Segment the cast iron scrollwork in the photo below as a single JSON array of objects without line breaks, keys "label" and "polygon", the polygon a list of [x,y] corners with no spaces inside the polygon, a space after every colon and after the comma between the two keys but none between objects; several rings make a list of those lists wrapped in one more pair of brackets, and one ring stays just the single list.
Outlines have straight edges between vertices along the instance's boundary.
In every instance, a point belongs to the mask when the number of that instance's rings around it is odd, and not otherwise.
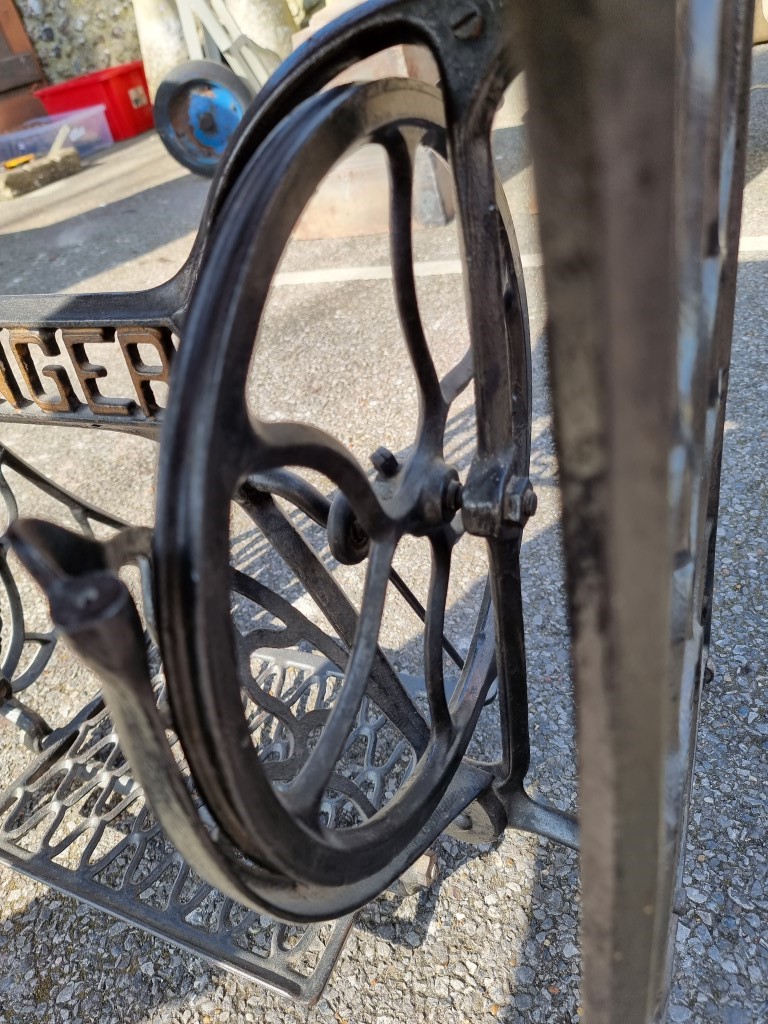
[{"label": "cast iron scrollwork", "polygon": [[[517,70],[509,22],[489,9],[469,36],[431,6],[418,2],[366,4],[323,31],[267,85],[214,183],[203,230],[212,227],[191,292],[164,425],[152,561],[157,628],[173,723],[214,830],[207,829],[174,766],[150,682],[141,622],[109,552],[93,550],[76,571],[62,533],[41,524],[18,524],[12,532],[21,558],[46,585],[54,619],[76,649],[98,670],[129,756],[171,839],[210,882],[238,899],[295,921],[337,916],[366,902],[390,882],[480,795],[483,802],[464,816],[467,834],[498,834],[507,822],[575,845],[573,818],[530,800],[523,787],[529,756],[519,552],[523,527],[535,504],[528,480],[531,396],[529,335],[520,259],[503,192],[494,173],[488,137],[495,103]],[[338,160],[367,142],[382,148],[389,166],[391,259],[398,314],[419,396],[418,431],[403,462],[384,460],[373,482],[339,441],[309,424],[260,420],[248,409],[245,382],[269,288],[291,232],[315,188]],[[283,645],[300,634],[335,663],[345,679],[331,707],[319,714],[312,747],[276,767],[263,759],[243,713],[242,648],[266,638],[238,636],[231,619],[231,592],[250,597],[284,624],[274,638]],[[430,150],[454,175],[462,249],[468,254],[464,274],[471,344],[462,358],[441,379],[427,345],[416,296],[411,228],[415,159],[419,147]],[[373,700],[411,751],[410,775],[392,799],[377,808],[338,771],[364,700]],[[230,568],[229,523],[231,502],[237,502],[323,610],[335,636],[322,632]],[[452,555],[466,530],[486,539],[491,572],[470,649],[462,659],[443,634]],[[393,585],[423,621],[427,711],[416,708],[377,643],[388,586]],[[318,91],[340,70],[383,46],[412,41],[430,47],[442,73],[442,92],[412,81],[388,80]],[[367,561],[360,614],[285,514],[275,495],[323,522],[332,554],[343,563]],[[476,397],[477,450],[465,482],[445,459],[443,439],[451,406],[471,383]],[[463,758],[494,676],[498,675],[504,756],[495,768],[476,766]],[[393,556],[405,534],[427,538],[432,575],[424,608],[393,569]],[[358,819],[353,827],[328,829],[328,792],[345,788]],[[330,504],[294,471],[318,471],[338,489]],[[461,666],[460,681],[449,700],[444,685],[443,652]],[[266,712],[281,710],[250,684],[247,690]]]},{"label": "cast iron scrollwork", "polygon": [[[430,87],[395,80],[337,88],[305,102],[275,129],[243,172],[218,221],[218,228],[193,297],[184,344],[179,354],[163,437],[153,561],[158,632],[173,718],[190,770],[217,829],[209,835],[174,774],[149,685],[138,618],[119,582],[105,571],[75,577],[59,556],[62,540],[38,524],[15,529],[20,554],[40,577],[31,541],[63,575],[47,589],[56,620],[75,646],[99,669],[127,750],[171,838],[207,878],[228,892],[293,920],[335,916],[367,901],[398,875],[493,779],[492,772],[461,762],[496,670],[495,628],[489,590],[466,658],[460,658],[443,635],[452,550],[461,541],[463,488],[457,469],[445,462],[443,439],[450,407],[475,378],[475,356],[471,349],[440,379],[420,321],[413,269],[411,214],[416,150],[427,146],[445,163],[449,158],[442,97]],[[308,424],[261,421],[248,410],[244,384],[269,287],[294,224],[320,180],[340,158],[366,141],[384,148],[391,179],[391,250],[397,308],[419,396],[418,433],[403,464],[383,465],[373,483],[339,441]],[[345,680],[333,703],[313,720],[317,738],[310,749],[272,765],[252,739],[242,705],[241,647],[270,640],[285,646],[301,637],[336,663]],[[528,328],[516,244],[500,186],[494,188],[492,246],[501,269],[495,290],[501,332],[492,370],[502,384],[493,412],[507,450],[507,469],[515,479],[527,478],[530,445]],[[338,770],[364,700],[374,700],[410,750],[409,778],[393,798],[378,808]],[[235,500],[323,609],[338,639],[321,632],[267,588],[229,567],[229,516]],[[392,582],[423,620],[427,715],[416,708],[377,643],[386,590]],[[360,615],[278,504],[276,494],[327,527],[330,550],[341,562],[368,560]],[[395,550],[405,533],[427,538],[431,554],[431,579],[424,609],[391,567]],[[284,629],[241,637],[232,628],[230,602],[233,589],[280,619]],[[327,829],[328,791],[345,794],[360,816],[354,827]],[[503,544],[514,586],[521,522],[510,522],[493,543]],[[339,489],[330,502],[290,467],[319,471]],[[461,664],[461,679],[450,701],[446,696],[442,659],[445,649]],[[251,698],[278,719],[286,710],[252,685]],[[520,724],[516,758],[527,759],[525,726]],[[559,830],[573,842],[566,817]],[[117,651],[133,651],[116,662]]]}]

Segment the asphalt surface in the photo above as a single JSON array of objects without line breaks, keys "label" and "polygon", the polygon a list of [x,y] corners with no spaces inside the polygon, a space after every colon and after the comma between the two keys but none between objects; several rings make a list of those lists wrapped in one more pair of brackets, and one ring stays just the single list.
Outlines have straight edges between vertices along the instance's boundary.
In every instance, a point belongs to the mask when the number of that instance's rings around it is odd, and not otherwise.
[{"label": "asphalt surface", "polygon": [[[291,1004],[166,943],[0,866],[0,1021],[10,1024],[258,1021],[367,1022],[446,1021],[574,1022],[579,1020],[578,882],[576,857],[542,840],[510,833],[494,849],[475,850],[445,838],[438,843],[440,878],[428,892],[396,902],[383,899],[364,912],[353,931],[321,1003],[311,1011]],[[704,697],[686,873],[687,903],[679,928],[670,1020],[745,1024],[768,1019],[768,818],[764,802],[768,763],[765,559],[768,543],[768,371],[767,358],[768,52],[757,50],[743,236],[752,240],[741,260],[719,532],[719,565],[713,633],[716,674]],[[388,280],[369,271],[388,264],[386,237],[367,236],[346,240],[293,243],[283,261],[284,282],[274,290],[252,375],[251,399],[262,415],[309,417],[337,434],[363,462],[380,443],[401,452],[415,435],[416,403]],[[0,290],[10,293],[145,288],[170,276],[189,250],[208,185],[176,167],[152,135],[106,153],[76,177],[0,207]],[[534,356],[533,475],[540,509],[527,530],[523,561],[532,703],[533,787],[565,808],[575,800],[573,732],[559,532],[557,477],[542,354],[545,304],[536,254],[536,213],[518,103],[508,110],[496,136],[497,158],[524,254]],[[2,441],[69,489],[134,522],[152,522],[155,446],[126,436],[3,424]],[[458,253],[451,227],[416,232],[416,259],[433,268],[418,284],[423,316],[438,367],[448,368],[462,351],[463,311],[458,276],[446,266]],[[96,689],[93,679],[64,652],[58,652],[32,702],[56,724],[66,721]],[[458,556],[448,601],[449,634],[465,645],[481,589],[482,561],[470,543]],[[415,621],[392,607],[385,621],[383,644],[400,671],[419,672],[419,634]],[[472,441],[471,419],[464,401],[454,410],[449,446],[461,466]],[[9,728],[0,732],[4,784],[29,761]],[[423,593],[429,566],[416,542],[403,552],[398,566]],[[474,753],[491,757],[498,734],[491,711],[482,722]],[[50,508],[28,492],[22,511],[51,514]],[[355,594],[360,577],[342,572],[338,575]],[[297,591],[292,598],[311,617],[315,612]],[[246,527],[233,538],[250,552]],[[331,280],[312,278],[323,268]]]}]

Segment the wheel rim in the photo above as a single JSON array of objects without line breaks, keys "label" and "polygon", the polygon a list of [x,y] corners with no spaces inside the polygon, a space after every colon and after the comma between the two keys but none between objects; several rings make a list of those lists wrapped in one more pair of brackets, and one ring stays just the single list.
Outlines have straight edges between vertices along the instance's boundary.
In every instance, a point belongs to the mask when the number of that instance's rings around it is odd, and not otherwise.
[{"label": "wheel rim", "polygon": [[[175,395],[185,395],[185,406],[171,397],[163,449],[156,549],[162,644],[181,739],[208,805],[219,810],[226,833],[262,866],[320,886],[364,884],[413,842],[441,798],[459,764],[487,690],[493,648],[488,603],[465,665],[458,697],[448,709],[443,695],[440,647],[454,515],[440,504],[456,475],[442,459],[442,437],[449,404],[472,378],[466,357],[440,385],[421,333],[413,279],[410,224],[414,148],[421,142],[445,154],[441,104],[434,90],[396,81],[344,89],[309,102],[279,129],[260,152],[259,173],[243,177],[230,201],[233,235],[220,227],[208,267],[235,267],[227,274],[212,272],[200,287],[177,368]],[[387,152],[393,186],[393,259],[400,314],[420,392],[421,425],[412,455],[397,477],[390,500],[383,502],[346,451],[330,437],[304,427],[255,421],[226,381],[244,381],[267,290],[292,227],[319,180],[342,155],[368,139],[380,143]],[[273,500],[252,486],[254,475],[282,472],[287,464],[319,469],[338,487],[370,540],[366,590],[346,672],[345,689],[291,792],[278,796],[263,772],[245,732],[238,684],[224,693],[220,681],[238,679],[228,609],[229,578],[220,568],[228,563],[228,504],[237,493],[262,531],[275,537],[281,532]],[[432,731],[414,716],[409,736],[420,762],[407,788],[364,824],[340,833],[321,829],[317,819],[320,799],[380,656],[375,642],[394,549],[405,533],[427,534],[433,557],[425,650]],[[520,442],[515,470],[526,473],[530,432],[526,402],[516,405]],[[185,605],[204,629],[190,642],[173,622],[174,610]],[[525,374],[525,356],[502,347],[499,374],[509,380],[511,359],[524,358],[516,380]],[[272,834],[266,841],[246,825],[269,819]],[[191,416],[200,380],[205,380],[209,395]],[[503,254],[508,277],[515,276],[509,239]],[[312,147],[314,176],[308,177],[306,151]],[[220,333],[221,346],[207,344],[211,329]],[[392,700],[387,715],[406,721]],[[526,339],[527,327],[507,334]],[[287,535],[296,561],[297,538]]]},{"label": "wheel rim", "polygon": [[206,166],[215,167],[223,154],[230,138],[244,115],[244,107],[240,99],[226,87],[213,81],[196,80],[179,87],[170,104],[170,120],[176,144],[189,159]]}]

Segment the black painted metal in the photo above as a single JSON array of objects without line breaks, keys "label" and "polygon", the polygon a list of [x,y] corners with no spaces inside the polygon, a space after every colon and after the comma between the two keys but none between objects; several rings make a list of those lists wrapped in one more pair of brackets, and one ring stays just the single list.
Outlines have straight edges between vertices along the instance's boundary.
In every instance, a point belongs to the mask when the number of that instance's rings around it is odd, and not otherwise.
[{"label": "black painted metal", "polygon": [[[522,531],[536,504],[529,480],[531,377],[526,303],[519,255],[493,167],[489,136],[496,103],[525,61],[530,78],[534,154],[543,213],[543,244],[553,330],[551,361],[563,482],[576,674],[582,698],[583,812],[591,824],[585,881],[590,1006],[597,1020],[645,1019],[654,1011],[668,936],[670,886],[679,860],[695,735],[697,681],[709,630],[718,480],[738,225],[749,5],[635,5],[624,22],[606,1],[513,4],[510,0],[369,0],[320,31],[275,73],[244,119],[213,184],[197,241],[183,271],[162,288],[136,295],[1,299],[0,418],[110,428],[162,437],[157,523],[150,551],[147,534],[121,533],[105,546],[32,521],[11,527],[16,551],[47,591],[55,624],[98,673],[128,757],[173,844],[227,897],[297,922],[334,917],[358,907],[395,878],[445,827],[488,839],[509,825],[577,845],[573,818],[532,801],[523,788],[529,762],[526,668],[519,565]],[[398,312],[420,397],[419,427],[406,459],[376,452],[374,481],[337,440],[309,425],[260,421],[248,409],[245,381],[266,296],[292,228],[319,180],[344,155],[369,140],[384,148],[390,169],[392,266]],[[448,375],[439,380],[420,323],[409,230],[416,148],[429,148],[449,165],[455,186],[471,347]],[[344,684],[312,723],[292,724],[282,703],[255,685],[248,667],[265,634],[238,635],[229,608],[235,592],[281,621],[280,646],[309,643],[333,664]],[[459,685],[448,700],[443,678],[445,604],[453,550],[466,531],[486,538],[490,582]],[[332,630],[327,634],[272,591],[230,568],[229,511],[237,502],[324,611]],[[340,769],[356,722],[373,700],[411,759],[407,780],[394,797],[378,804]],[[428,715],[416,707],[377,644],[383,606],[388,587],[394,586],[423,621]],[[324,89],[339,72],[390,45],[427,46],[440,69],[441,92],[400,80]],[[151,559],[157,632],[170,708],[158,711],[141,620],[117,569],[137,557]],[[345,564],[367,561],[365,592],[359,613],[274,498],[278,496],[327,528],[330,548]],[[443,437],[450,404],[472,382],[476,401],[477,448],[465,481],[444,458]],[[504,749],[500,764],[481,770],[463,757],[493,677],[497,675]],[[398,543],[409,534],[428,538],[433,574],[424,608],[391,568]],[[120,348],[131,382],[126,398],[109,409],[82,347],[93,340]],[[243,687],[254,702],[293,736],[276,767],[264,760],[243,709]],[[29,348],[57,357],[63,344],[72,369],[51,373],[58,395],[43,391]],[[202,803],[191,797],[166,733],[171,722]],[[296,467],[321,472],[338,490],[330,500],[303,481]],[[139,366],[131,354],[149,336],[159,355],[156,367]],[[167,380],[174,366],[168,410],[152,399],[151,380]],[[640,545],[631,524],[656,522],[653,544]],[[637,683],[652,653],[654,701]]]},{"label": "black painted metal", "polygon": [[[501,707],[508,752],[500,769],[507,809],[501,803],[489,820],[503,821],[519,804],[528,757],[525,663],[517,563],[524,516],[509,503],[527,477],[530,442],[530,357],[520,261],[502,193],[494,178],[489,143],[490,119],[501,92],[515,72],[509,20],[490,4],[437,11],[430,4],[378,2],[362,6],[316,37],[278,72],[246,119],[213,187],[197,243],[185,268],[169,284],[141,296],[39,297],[5,300],[0,315],[17,365],[5,359],[8,416],[153,434],[166,415],[146,400],[149,379],[166,379],[178,360],[164,440],[158,520],[153,552],[159,635],[173,715],[190,767],[223,836],[254,861],[247,888],[251,899],[292,918],[331,916],[367,900],[417,855],[467,802],[489,787],[493,776],[459,766],[498,663],[502,666]],[[371,484],[338,443],[305,426],[256,423],[245,414],[243,384],[261,306],[289,232],[318,181],[337,159],[365,141],[377,141],[388,154],[392,194],[392,261],[400,319],[421,395],[421,421],[409,460]],[[279,794],[247,739],[227,594],[239,586],[228,570],[226,523],[231,500],[238,500],[306,587],[321,600],[339,640],[315,636],[315,644],[345,670],[345,686],[316,746]],[[243,895],[242,864],[235,866],[226,843],[212,844],[182,789],[167,791],[171,765],[154,707],[139,621],[123,588],[109,575],[116,559],[95,550],[74,569],[70,541],[57,529],[23,523],[13,531],[19,554],[47,588],[58,626],[101,673],[140,774],[164,815],[170,835],[198,852],[210,876]],[[414,157],[424,145],[449,162],[456,182],[464,250],[485,249],[485,260],[466,262],[465,282],[473,348],[441,382],[436,374],[419,319],[410,233]],[[344,835],[325,829],[318,812],[364,695],[374,698],[419,758],[407,795]],[[462,661],[444,638],[442,626],[452,548],[460,539],[465,527],[487,538],[495,571],[457,694],[447,703],[442,674],[443,648]],[[275,504],[270,489],[327,521],[323,500],[285,471],[295,464],[321,470],[340,488],[330,515],[330,543],[339,551],[368,557],[368,582],[360,617]],[[391,580],[424,621],[429,725],[403,690],[376,643],[384,595]],[[419,42],[430,47],[441,69],[443,95],[413,82],[384,82],[317,93],[339,70],[391,43]],[[443,459],[442,437],[450,405],[472,381],[477,395],[478,451],[465,487]],[[434,564],[427,607],[423,609],[390,566],[397,543],[405,533],[429,536]],[[116,343],[125,356],[135,395],[107,409],[83,344]],[[35,376],[29,346],[59,356],[58,329],[73,366],[54,375],[60,397],[52,402]],[[130,343],[153,331],[160,362],[151,372],[132,363]],[[542,830],[574,843],[573,822],[541,807]],[[292,613],[260,594],[286,624],[284,642],[310,631],[310,623],[290,624]],[[188,616],[206,623],[192,642]],[[184,328],[184,343],[178,355],[170,336]],[[536,829],[538,819],[527,810],[518,820]],[[267,840],[258,823],[266,815],[273,823]],[[211,330],[224,337],[222,346],[210,346]],[[76,397],[73,381],[85,391],[85,404]],[[310,151],[315,176],[305,175]]]},{"label": "black painted metal", "polygon": [[[515,695],[503,694],[501,718],[515,748],[502,772],[515,778],[505,786],[520,792],[528,760],[522,620],[516,566],[523,519],[502,508],[491,532],[483,526],[482,505],[488,503],[486,480],[503,464],[510,491],[527,475],[530,441],[530,357],[520,263],[504,201],[493,175],[488,136],[494,103],[511,72],[509,49],[493,30],[456,34],[423,5],[375,4],[362,9],[339,27],[374,49],[366,18],[401,35],[440,45],[444,96],[416,83],[384,82],[317,93],[317,87],[360,53],[345,52],[323,32],[282,81],[279,74],[227,160],[209,201],[217,222],[210,245],[199,243],[189,266],[201,265],[177,369],[164,441],[154,560],[160,641],[173,713],[192,771],[223,834],[256,863],[252,897],[288,916],[329,916],[368,899],[434,838],[436,822],[448,823],[441,805],[483,704],[496,664],[494,634],[499,636],[499,652]],[[256,423],[245,414],[243,385],[261,307],[288,235],[315,186],[335,161],[367,140],[382,145],[389,160],[392,196],[392,261],[400,319],[420,392],[421,422],[408,462],[372,485],[337,442],[305,426]],[[336,661],[348,660],[343,693],[314,750],[288,789],[277,794],[246,737],[240,704],[237,659],[228,611],[227,524],[230,501],[238,499],[310,592],[319,597],[344,647]],[[418,146],[427,146],[454,167],[465,247],[482,235],[494,239],[483,267],[469,262],[466,282],[473,348],[442,382],[437,377],[420,322],[413,275],[410,231],[414,157]],[[368,690],[420,757],[407,796],[342,837],[322,827],[318,808],[363,697]],[[65,609],[84,585],[59,564],[65,582],[47,582],[72,640],[119,685],[121,673],[134,680],[129,718],[145,705],[144,733],[134,719],[138,763],[168,767],[157,726],[153,727],[138,621],[107,577],[87,579],[100,598],[87,610],[88,629]],[[332,515],[331,544],[362,539],[369,564],[363,611],[359,617],[268,495],[247,481],[276,472],[297,464],[323,471],[338,487],[353,516]],[[404,533],[429,536],[433,559],[432,585],[424,611],[429,726],[403,691],[375,643],[396,544]],[[443,618],[452,547],[461,539],[460,505],[466,505],[468,529],[487,537],[505,573],[492,581],[493,605],[488,602],[451,706],[446,701],[442,674]],[[443,458],[442,437],[450,405],[472,381],[477,395],[479,451],[465,489]],[[42,542],[55,562],[64,542],[61,534],[26,528],[15,533],[24,559],[40,575],[29,541]],[[194,816],[179,792],[175,812],[181,832],[195,827]],[[468,71],[461,47],[470,41],[483,49],[475,71]],[[177,616],[205,621],[195,641]],[[224,847],[208,850],[210,869],[230,856]],[[122,645],[127,654],[122,670],[110,657]],[[258,822],[265,814],[273,823],[267,840]],[[221,347],[209,344],[212,329],[225,339]],[[159,774],[147,771],[150,799]],[[572,827],[564,817],[560,830],[573,842]],[[274,874],[290,879],[283,896]],[[351,536],[335,538],[341,521]],[[314,176],[305,173],[311,151]],[[303,884],[303,906],[295,893]]]},{"label": "black painted metal", "polygon": [[[287,926],[232,901],[206,883],[172,846],[152,812],[126,758],[109,714],[100,698],[91,702],[66,726],[46,737],[40,756],[0,794],[0,859],[18,870],[142,928],[295,999],[313,1003],[322,992],[353,921],[349,915],[328,925]],[[277,651],[262,651],[260,682],[284,708],[281,716],[302,721],[292,710],[310,697],[321,702],[333,685],[332,668],[320,659]],[[376,736],[387,722],[369,703],[363,710],[355,733]],[[356,765],[358,774],[386,778],[386,761],[377,766],[373,741],[370,763]],[[250,704],[253,729],[270,731],[270,716]],[[287,744],[271,743],[272,764],[281,765]],[[162,675],[152,681],[161,707],[164,701]],[[338,806],[328,805],[329,817],[339,812]]]}]

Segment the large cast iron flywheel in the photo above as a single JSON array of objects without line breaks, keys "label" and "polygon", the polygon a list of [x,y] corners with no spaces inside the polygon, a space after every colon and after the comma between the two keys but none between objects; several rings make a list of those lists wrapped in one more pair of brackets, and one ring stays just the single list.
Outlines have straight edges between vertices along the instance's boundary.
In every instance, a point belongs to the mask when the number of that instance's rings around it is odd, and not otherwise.
[{"label": "large cast iron flywheel", "polygon": [[[459,473],[444,459],[444,434],[451,405],[472,382],[472,350],[440,379],[419,316],[413,267],[411,220],[415,155],[420,146],[448,161],[442,102],[436,90],[410,82],[394,80],[338,88],[307,101],[277,127],[253,158],[221,212],[209,257],[197,283],[176,368],[162,447],[154,557],[160,642],[175,723],[193,776],[222,836],[253,868],[248,881],[256,898],[284,916],[330,916],[370,898],[420,852],[469,798],[460,786],[450,812],[445,797],[459,768],[493,675],[494,641],[490,600],[485,600],[454,696],[447,701],[443,678],[444,620],[452,553],[462,539]],[[384,148],[391,179],[391,255],[398,312],[419,394],[420,421],[406,460],[372,482],[341,442],[310,424],[259,420],[248,407],[245,385],[269,289],[292,229],[320,181],[342,157],[369,141]],[[232,590],[266,603],[285,626],[285,643],[298,635],[336,663],[345,680],[307,747],[295,742],[292,771],[270,769],[243,713],[243,685],[269,713],[281,715],[273,700],[253,685],[230,612]],[[377,643],[396,548],[406,534],[429,538],[432,566],[423,633],[428,714],[417,710]],[[328,828],[323,808],[329,792],[338,790],[345,747],[365,698],[374,700],[411,750],[411,772],[396,796],[381,806],[348,793],[359,815],[351,828]],[[527,476],[530,438],[528,328],[515,239],[499,187],[497,240],[505,275],[498,288],[507,328],[499,348],[499,411],[517,444],[510,457],[515,475]],[[314,598],[323,604],[334,635],[323,635],[274,596],[230,569],[229,525],[232,502],[241,506]],[[329,548],[340,562],[366,561],[366,576],[360,614],[277,503],[277,495],[328,527]],[[337,489],[329,500],[300,474],[303,469],[320,473]]]}]

